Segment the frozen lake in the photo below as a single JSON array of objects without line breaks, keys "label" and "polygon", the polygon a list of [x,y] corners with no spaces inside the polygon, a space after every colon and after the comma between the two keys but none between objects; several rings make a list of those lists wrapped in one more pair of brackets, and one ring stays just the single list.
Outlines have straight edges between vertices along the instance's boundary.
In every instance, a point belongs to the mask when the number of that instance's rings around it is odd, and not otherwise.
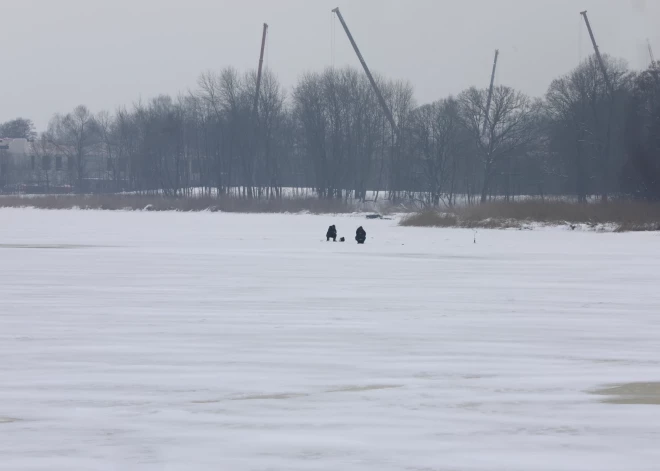
[{"label": "frozen lake", "polygon": [[[657,471],[660,459],[660,235],[656,233],[602,234],[552,229],[532,231],[480,231],[460,230],[401,228],[393,221],[356,217],[12,210],[0,212],[0,470],[272,470],[561,471],[568,470]],[[349,243],[325,243],[325,229],[333,222]],[[368,232],[367,244],[359,247],[352,239],[359,224]]]}]

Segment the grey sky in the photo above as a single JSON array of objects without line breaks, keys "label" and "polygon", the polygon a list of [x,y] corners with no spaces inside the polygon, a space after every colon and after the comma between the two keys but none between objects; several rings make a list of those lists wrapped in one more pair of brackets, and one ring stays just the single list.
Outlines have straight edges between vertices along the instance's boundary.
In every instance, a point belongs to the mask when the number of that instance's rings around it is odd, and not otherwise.
[{"label": "grey sky", "polygon": [[288,89],[304,71],[322,69],[331,64],[331,26],[335,22],[335,64],[360,66],[338,21],[331,17],[330,9],[339,6],[371,69],[392,78],[409,79],[415,88],[417,101],[424,103],[455,93],[471,85],[487,86],[495,47],[501,50],[498,81],[535,95],[543,94],[551,79],[568,71],[591,52],[591,44],[578,12],[587,8],[601,51],[627,59],[633,69],[648,65],[647,37],[652,41],[656,58],[660,58],[660,0],[213,0],[0,0],[3,23],[0,33],[3,71],[0,75],[0,122],[19,116],[33,119],[42,131],[54,112],[66,112],[83,103],[96,112],[164,93],[174,94],[194,87],[199,73],[232,65],[241,70],[257,67],[262,22],[270,23],[266,62]]}]

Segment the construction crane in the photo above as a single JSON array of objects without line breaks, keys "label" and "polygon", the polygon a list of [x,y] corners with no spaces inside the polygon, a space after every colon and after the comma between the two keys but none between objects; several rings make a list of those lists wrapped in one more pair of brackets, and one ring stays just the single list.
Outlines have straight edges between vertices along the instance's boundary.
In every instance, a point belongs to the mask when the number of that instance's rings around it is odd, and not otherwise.
[{"label": "construction crane", "polygon": [[[611,135],[613,111],[615,98],[614,97],[614,90],[598,47],[589,21],[587,15],[587,10],[581,12],[588,30],[594,49],[596,56],[604,78],[609,96],[609,110],[607,119],[605,149],[605,162],[610,162],[611,146]],[[603,191],[602,198],[603,203],[607,201],[607,193]],[[606,182],[609,177],[609,167],[606,163]]]},{"label": "construction crane", "polygon": [[494,60],[491,77],[489,89],[487,99],[485,111],[485,115],[482,134],[485,134],[487,131],[489,119],[489,111],[492,99],[494,84],[496,70],[499,53],[499,50],[496,49],[495,52]]},{"label": "construction crane", "polygon": [[338,7],[332,10],[337,16],[357,56],[361,63],[382,108],[397,138],[399,137],[399,129],[395,122],[393,115],[375,81],[349,29]]},{"label": "construction crane", "polygon": [[651,65],[653,66],[655,62],[655,60],[651,44],[650,40],[647,38],[648,51],[650,56],[651,61]]},{"label": "construction crane", "polygon": [[608,93],[612,94],[613,91],[607,70],[604,62],[601,55],[594,36],[590,23],[587,16],[587,11],[585,10],[580,13],[583,17],[587,27],[599,65],[601,69],[607,87]]},{"label": "construction crane", "polygon": [[253,114],[256,118],[257,115],[259,98],[260,94],[260,87],[261,83],[263,62],[265,46],[268,24],[264,23],[263,26],[262,40],[261,44],[260,57],[258,67],[256,87],[256,90],[253,107]]}]

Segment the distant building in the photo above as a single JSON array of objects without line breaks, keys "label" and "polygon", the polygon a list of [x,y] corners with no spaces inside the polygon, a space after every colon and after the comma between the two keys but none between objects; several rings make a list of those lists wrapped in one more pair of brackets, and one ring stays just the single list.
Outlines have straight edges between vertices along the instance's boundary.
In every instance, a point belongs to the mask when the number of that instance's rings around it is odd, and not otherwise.
[{"label": "distant building", "polygon": [[49,192],[60,193],[70,191],[69,179],[66,164],[66,160],[60,151],[54,146],[42,141],[32,142],[25,139],[18,139],[0,138],[0,191],[7,193],[45,193]]},{"label": "distant building", "polygon": [[22,167],[29,158],[30,144],[27,139],[21,138],[0,138],[0,186],[8,185],[13,180],[12,175],[17,167]]},{"label": "distant building", "polygon": [[121,159],[116,162],[107,157],[101,146],[88,153],[84,160],[84,175],[81,182],[76,179],[76,153],[74,149],[55,145],[45,140],[39,139],[33,142],[26,139],[18,139],[0,138],[0,193],[67,193],[81,185],[81,191],[94,193],[120,191],[125,187],[125,159]]}]

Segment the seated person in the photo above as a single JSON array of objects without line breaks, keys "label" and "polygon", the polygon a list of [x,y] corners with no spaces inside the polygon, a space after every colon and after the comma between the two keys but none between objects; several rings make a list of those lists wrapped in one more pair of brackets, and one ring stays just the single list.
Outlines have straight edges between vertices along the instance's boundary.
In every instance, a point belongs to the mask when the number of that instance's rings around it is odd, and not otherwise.
[{"label": "seated person", "polygon": [[366,239],[366,232],[361,226],[357,229],[356,233],[356,237],[355,238],[358,244],[364,244],[364,243]]},{"label": "seated person", "polygon": [[335,225],[330,225],[326,234],[327,241],[328,241],[332,238],[335,243],[336,241],[337,235],[337,231]]}]

